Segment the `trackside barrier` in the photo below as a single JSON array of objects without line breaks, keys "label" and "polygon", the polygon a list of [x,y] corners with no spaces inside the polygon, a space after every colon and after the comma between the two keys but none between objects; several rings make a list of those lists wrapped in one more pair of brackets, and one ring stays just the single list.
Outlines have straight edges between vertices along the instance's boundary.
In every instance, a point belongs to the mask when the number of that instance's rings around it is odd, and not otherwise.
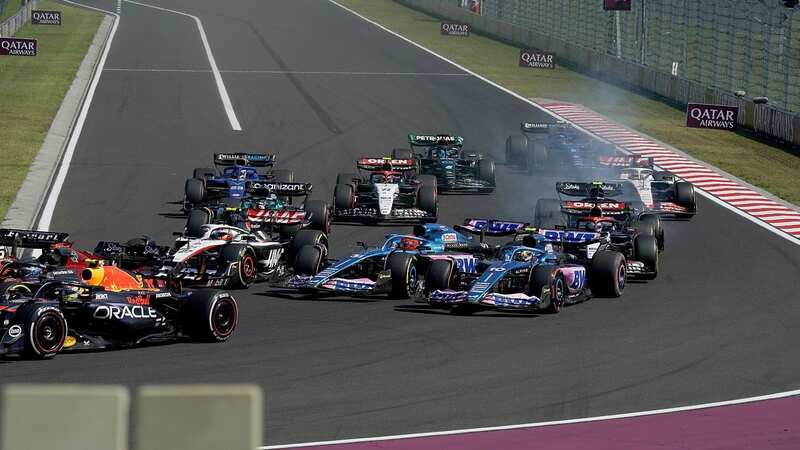
[{"label": "trackside barrier", "polygon": [[129,397],[128,389],[121,386],[45,385],[9,385],[3,390],[2,409],[2,438],[0,450],[35,450],[48,449],[71,450],[123,450],[127,448]]},{"label": "trackside barrier", "polygon": [[134,415],[130,417],[131,405],[128,387],[104,385],[55,385],[14,384],[4,387],[0,401],[0,450],[39,450],[51,448],[61,450],[127,450],[129,446],[129,429],[133,430],[134,450],[253,450],[262,444],[263,402],[260,388],[252,385],[186,385],[144,386],[137,390],[133,403]]},{"label": "trackside barrier", "polygon": [[[438,17],[471,25],[473,30],[514,45],[539,49],[556,53],[559,61],[596,78],[645,90],[684,105],[690,102],[708,103],[740,106],[738,121],[740,126],[789,144],[800,146],[800,114],[795,114],[768,104],[755,104],[750,99],[737,97],[732,94],[633,62],[620,59],[613,55],[598,52],[528,28],[519,26],[484,15],[473,14],[457,6],[455,2],[448,0],[394,0],[401,4]],[[509,61],[509,65],[516,65],[514,61]]]},{"label": "trackside barrier", "polygon": [[[32,10],[37,8],[38,0],[30,0],[18,11],[0,24],[0,37],[8,37],[14,35],[30,18]],[[18,0],[10,0],[6,3],[5,8],[12,8],[19,4]]]},{"label": "trackside barrier", "polygon": [[136,396],[134,423],[136,450],[255,450],[262,443],[262,398],[260,387],[249,385],[209,385],[177,386],[146,386],[141,388]]}]

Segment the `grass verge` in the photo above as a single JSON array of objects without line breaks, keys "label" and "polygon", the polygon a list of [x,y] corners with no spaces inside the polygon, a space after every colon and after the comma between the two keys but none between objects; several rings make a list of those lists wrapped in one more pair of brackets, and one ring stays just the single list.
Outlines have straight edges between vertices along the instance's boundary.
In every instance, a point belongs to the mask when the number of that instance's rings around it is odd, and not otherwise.
[{"label": "grass verge", "polygon": [[[5,5],[0,15],[0,23],[4,22],[8,18],[18,11],[21,7],[21,2],[18,0],[6,0]],[[0,0],[0,5],[2,5],[4,0]]]},{"label": "grass verge", "polygon": [[685,112],[657,99],[621,88],[562,67],[552,70],[534,70],[517,67],[519,48],[481,36],[474,35],[468,38],[441,36],[438,19],[388,0],[336,0],[344,5],[497,83],[524,96],[554,99],[582,104],[614,120],[674,146],[699,159],[722,169],[795,204],[800,204],[800,157],[785,149],[775,147],[742,134],[725,131],[692,129],[685,127]]},{"label": "grass verge", "polygon": [[17,37],[33,38],[38,39],[39,50],[37,57],[22,57],[0,56],[0,218],[4,217],[19,187],[25,178],[29,167],[41,147],[51,123],[89,47],[102,19],[102,14],[49,1],[41,1],[38,6],[42,9],[63,11],[63,26],[34,26],[27,24],[16,33]]}]

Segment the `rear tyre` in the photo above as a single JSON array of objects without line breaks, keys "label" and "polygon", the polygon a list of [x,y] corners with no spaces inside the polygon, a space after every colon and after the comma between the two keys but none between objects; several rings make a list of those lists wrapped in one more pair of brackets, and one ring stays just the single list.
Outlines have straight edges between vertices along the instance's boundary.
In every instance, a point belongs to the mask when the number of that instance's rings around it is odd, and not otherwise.
[{"label": "rear tyre", "polygon": [[430,186],[432,185],[423,184],[418,191],[418,202],[419,208],[435,218],[437,216],[438,208],[437,188],[436,185]]},{"label": "rear tyre", "polygon": [[413,255],[406,253],[396,252],[389,255],[386,265],[391,274],[392,285],[391,296],[396,299],[405,299],[410,298],[416,294],[419,283],[419,275],[416,263],[416,259]]},{"label": "rear tyre", "polygon": [[489,159],[482,159],[477,162],[478,170],[478,178],[486,182],[493,184],[495,183],[495,164],[493,160]]},{"label": "rear tyre", "polygon": [[659,251],[663,251],[664,247],[664,230],[660,219],[657,215],[651,214],[644,214],[639,217],[639,223],[637,226],[641,234],[651,235],[655,237],[657,241]]},{"label": "rear tyre", "polygon": [[507,165],[524,165],[524,155],[526,155],[528,146],[528,140],[526,136],[521,134],[510,136],[507,138],[505,156]]},{"label": "rear tyre", "polygon": [[319,273],[322,267],[324,260],[324,256],[321,249],[317,246],[313,245],[304,245],[297,253],[294,264],[294,271],[295,275],[313,276]]},{"label": "rear tyre", "polygon": [[539,199],[536,204],[534,214],[534,226],[540,228],[545,228],[565,225],[564,217],[562,213],[561,202],[557,199]]},{"label": "rear tyre", "polygon": [[330,208],[327,202],[320,200],[307,200],[304,206],[305,211],[311,214],[311,223],[310,228],[312,229],[321,231],[326,233],[330,232],[331,220]]},{"label": "rear tyre", "polygon": [[397,149],[393,149],[391,154],[393,159],[413,159],[413,153],[410,149],[396,148]]},{"label": "rear tyre", "polygon": [[19,307],[17,314],[21,320],[10,327],[6,334],[11,333],[11,327],[18,326],[22,329],[19,331],[25,334],[22,355],[25,359],[50,359],[63,349],[68,331],[67,322],[62,312],[52,305],[41,303],[30,303]]},{"label": "rear tyre", "polygon": [[202,237],[203,233],[203,226],[211,222],[212,214],[208,209],[202,208],[197,209],[193,209],[190,213],[187,223],[185,233],[187,237],[194,238]]},{"label": "rear tyre", "polygon": [[531,146],[530,152],[526,154],[527,160],[526,166],[529,172],[542,168],[546,163],[548,158],[548,154],[547,149],[542,143],[538,142],[533,142]]},{"label": "rear tyre", "polygon": [[597,297],[615,298],[620,296],[624,290],[627,276],[624,256],[618,252],[606,250],[599,250],[593,256],[590,264],[588,277],[589,285],[593,295]]},{"label": "rear tyre", "polygon": [[327,255],[326,251],[328,243],[326,234],[322,231],[309,229],[304,229],[297,232],[292,242],[291,249],[296,254],[303,247],[309,245],[316,246],[322,249]]},{"label": "rear tyre", "polygon": [[677,182],[674,186],[676,203],[692,211],[696,211],[696,197],[694,187],[691,183],[685,182]]},{"label": "rear tyre", "polygon": [[223,247],[220,253],[219,259],[220,259],[219,265],[227,267],[232,264],[236,264],[237,269],[235,274],[233,274],[226,287],[227,289],[246,288],[256,280],[257,276],[257,262],[254,250],[250,247],[246,245],[231,244]]},{"label": "rear tyre", "polygon": [[197,290],[192,292],[187,303],[185,321],[186,332],[192,340],[200,342],[224,342],[232,335],[238,323],[238,305],[234,298],[227,292],[211,290]]},{"label": "rear tyre", "polygon": [[421,185],[428,186],[438,186],[438,180],[435,175],[424,174],[422,175],[418,175],[417,178]]},{"label": "rear tyre", "polygon": [[211,168],[195,168],[193,171],[193,178],[201,179],[204,180],[208,177],[212,177],[216,175],[215,169]]},{"label": "rear tyre", "polygon": [[206,194],[205,181],[199,178],[192,178],[186,180],[185,187],[185,193],[186,201],[192,204],[200,204],[204,202],[207,198]]},{"label": "rear tyre", "polygon": [[647,279],[656,279],[659,270],[660,260],[657,241],[654,236],[640,235],[636,237],[634,242],[635,250],[635,259],[643,263],[650,272],[641,275],[642,278]]},{"label": "rear tyre", "polygon": [[355,194],[353,186],[348,184],[336,184],[334,192],[334,202],[335,210],[339,211],[351,209],[355,207]]}]

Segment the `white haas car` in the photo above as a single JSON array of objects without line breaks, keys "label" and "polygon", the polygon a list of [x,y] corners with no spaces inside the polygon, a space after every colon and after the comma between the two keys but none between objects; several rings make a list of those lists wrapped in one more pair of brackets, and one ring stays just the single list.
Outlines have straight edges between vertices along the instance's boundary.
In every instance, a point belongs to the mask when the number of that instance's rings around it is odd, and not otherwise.
[{"label": "white haas car", "polygon": [[626,185],[633,186],[638,196],[648,210],[656,213],[672,215],[683,218],[691,218],[697,213],[696,197],[694,187],[691,183],[684,181],[678,181],[677,177],[670,172],[654,170],[653,158],[649,158],[633,156],[618,156],[616,157],[600,157],[601,164],[620,169],[618,175],[619,179],[627,181]]},{"label": "white haas car", "polygon": [[367,172],[366,177],[353,173],[343,173],[338,175],[334,195],[333,217],[335,221],[362,222],[435,222],[437,217],[438,201],[436,177],[432,175],[417,175],[417,167],[414,159],[398,159],[387,157],[385,158],[362,158],[357,161],[357,168],[362,172]]},{"label": "white haas car", "polygon": [[245,288],[257,281],[274,281],[286,276],[290,263],[290,259],[298,249],[306,245],[317,246],[327,255],[327,237],[322,231],[306,229],[298,231],[291,240],[274,240],[270,234],[260,231],[251,232],[234,226],[222,224],[208,224],[201,227],[200,237],[189,237],[182,235],[177,239],[173,249],[155,270],[156,277],[178,283],[182,286],[207,286],[231,288]]}]

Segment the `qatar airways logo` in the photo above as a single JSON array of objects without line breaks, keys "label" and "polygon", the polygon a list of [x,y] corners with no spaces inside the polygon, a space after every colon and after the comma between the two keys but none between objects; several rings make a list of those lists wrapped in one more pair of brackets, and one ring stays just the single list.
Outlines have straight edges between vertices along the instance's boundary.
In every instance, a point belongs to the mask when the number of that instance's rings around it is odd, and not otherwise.
[{"label": "qatar airways logo", "polygon": [[62,25],[62,18],[61,11],[54,11],[36,10],[31,11],[31,24],[36,25]]},{"label": "qatar airways logo", "polygon": [[441,35],[467,37],[470,35],[471,25],[462,23],[442,22],[441,25]]},{"label": "qatar airways logo", "polygon": [[519,56],[519,66],[528,68],[555,69],[555,53],[538,51],[529,49],[521,49]]},{"label": "qatar airways logo", "polygon": [[37,40],[33,39],[17,38],[0,38],[0,55],[19,56],[37,56]]},{"label": "qatar airways logo", "polygon": [[736,129],[738,121],[738,114],[739,108],[736,106],[718,105],[689,103],[687,107],[687,113],[686,126],[694,128],[719,129],[732,131]]}]

